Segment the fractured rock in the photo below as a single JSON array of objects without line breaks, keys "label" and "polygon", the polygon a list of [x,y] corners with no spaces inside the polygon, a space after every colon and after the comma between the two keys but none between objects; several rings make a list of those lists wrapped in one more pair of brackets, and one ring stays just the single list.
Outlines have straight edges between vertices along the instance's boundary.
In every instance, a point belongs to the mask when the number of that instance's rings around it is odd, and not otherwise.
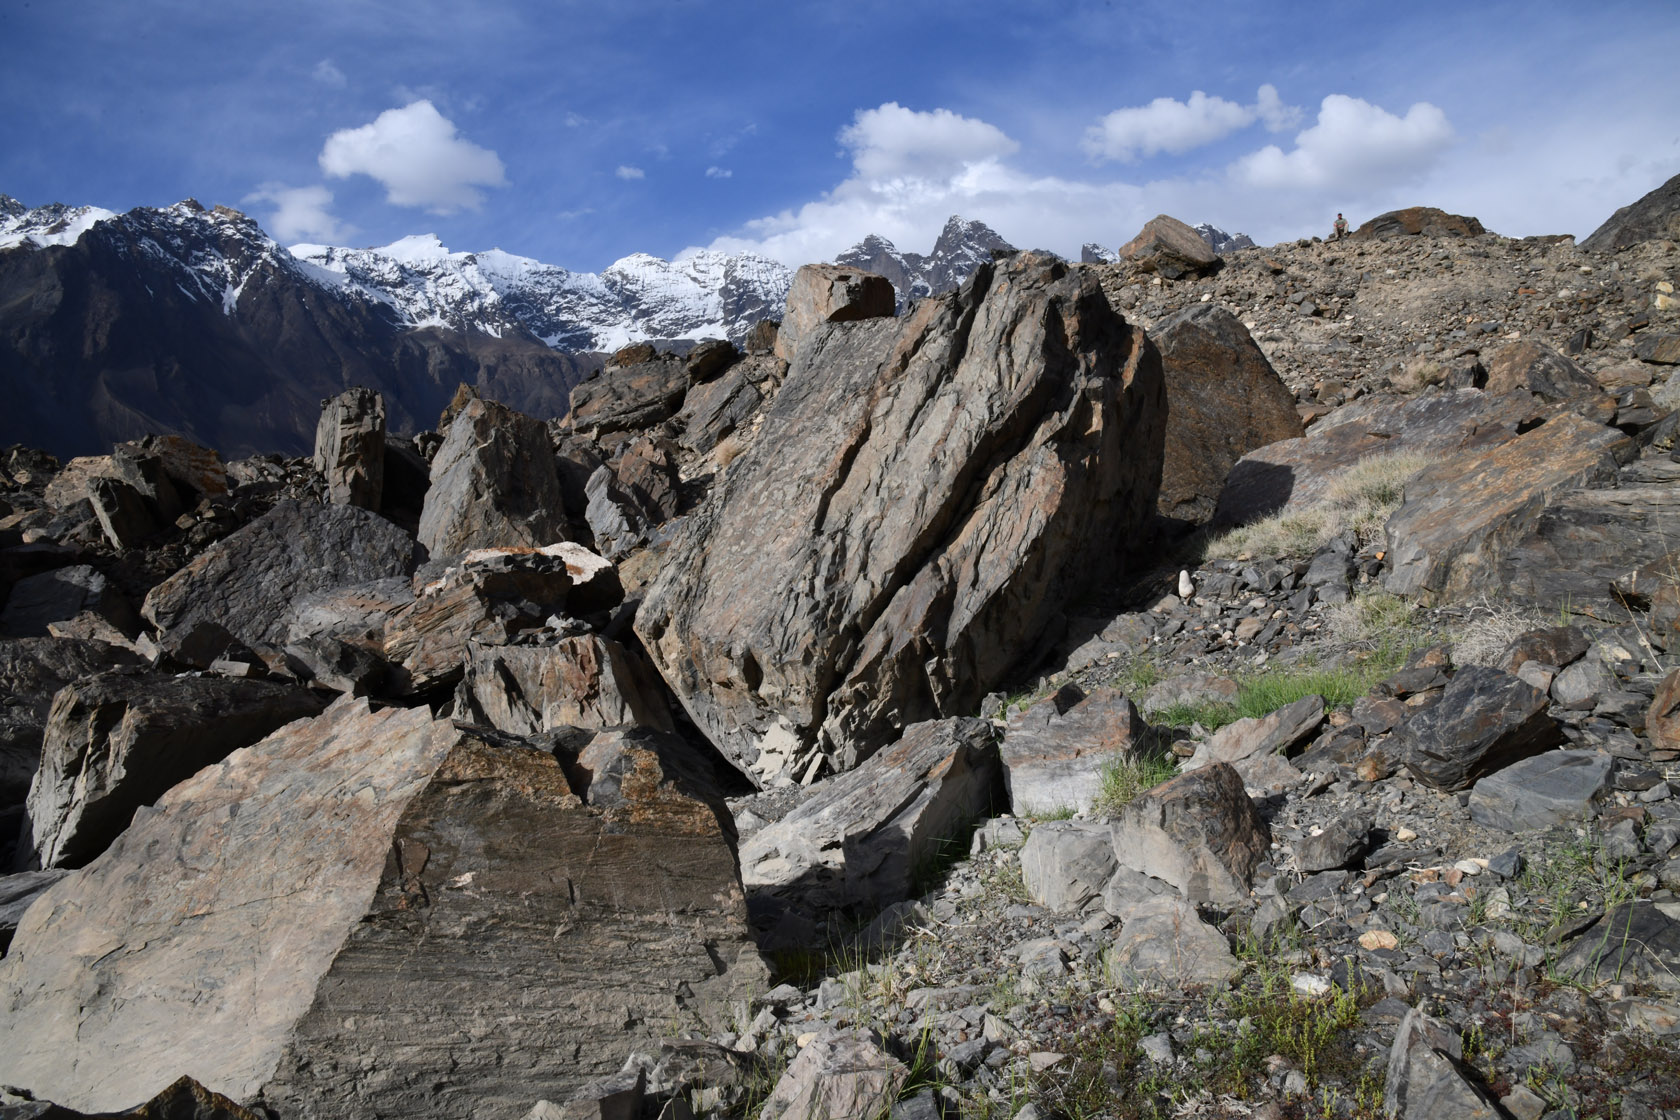
[{"label": "fractured rock", "polygon": [[386,421],[383,398],[377,391],[362,387],[355,387],[323,402],[315,438],[313,466],[326,480],[329,500],[334,504],[356,506],[372,510],[380,509],[384,479]]},{"label": "fractured rock", "polygon": [[0,807],[24,803],[39,764],[47,719],[56,693],[66,685],[113,666],[141,666],[141,659],[131,652],[94,641],[78,639],[27,638],[0,641],[0,694],[10,701],[0,706]]},{"label": "fractured rock", "polygon": [[1632,203],[1616,210],[1608,220],[1580,243],[1580,248],[1596,252],[1611,252],[1643,241],[1664,239],[1680,240],[1680,175],[1676,175]]},{"label": "fractured rock", "polygon": [[917,720],[977,710],[981,699],[1033,648],[1062,602],[1099,571],[1108,579],[1121,544],[1153,508],[1164,420],[1163,391],[1154,348],[1111,309],[1092,276],[1046,256],[1024,254],[981,270],[961,291],[921,301],[905,319],[828,324],[806,339],[757,436],[707,502],[688,516],[635,620],[650,656],[698,725],[729,759],[764,783],[778,776],[751,761],[788,736],[797,744],[789,759],[819,747],[835,769],[848,769]]},{"label": "fractured rock", "polygon": [[132,607],[101,573],[88,565],[73,565],[26,577],[13,585],[0,615],[0,633],[8,637],[46,637],[52,623],[68,621],[87,611],[96,614],[122,633],[131,634],[138,630],[138,619]]},{"label": "fractured rock", "polygon": [[1246,899],[1255,869],[1270,847],[1270,832],[1247,795],[1239,775],[1228,765],[1218,763],[1171,779],[1128,804],[1111,823],[1115,855],[1119,865],[1158,878],[1178,888],[1188,901],[1230,904]]},{"label": "fractured rock", "polygon": [[1475,217],[1451,214],[1434,207],[1418,206],[1386,212],[1363,223],[1351,236],[1357,239],[1385,239],[1399,236],[1452,237],[1476,237],[1487,231]]},{"label": "fractured rock", "polygon": [[1384,1115],[1395,1120],[1432,1120],[1449,1116],[1466,1120],[1496,1120],[1504,1114],[1490,1095],[1462,1072],[1462,1043],[1455,1030],[1415,1009],[1407,1011],[1390,1052],[1385,1081]]},{"label": "fractured rock", "polygon": [[1310,694],[1263,717],[1252,717],[1238,720],[1216,731],[1210,739],[1198,745],[1193,756],[1184,763],[1184,769],[1193,770],[1218,762],[1234,764],[1263,754],[1287,753],[1313,736],[1324,721],[1325,711],[1322,697]]},{"label": "fractured rock", "polygon": [[1556,963],[1556,974],[1590,987],[1613,980],[1629,983],[1645,983],[1670,992],[1680,991],[1680,910],[1673,902],[1658,905],[1647,901],[1636,901],[1616,906],[1583,932]]},{"label": "fractured rock", "polygon": [[1100,688],[1088,696],[1072,685],[1022,711],[1011,712],[1000,749],[1011,807],[1018,816],[1062,810],[1087,811],[1100,789],[1103,768],[1153,744],[1150,730],[1129,699],[1113,689]]},{"label": "fractured rock", "polygon": [[60,867],[0,876],[0,955],[5,952],[23,915],[36,898],[70,871]]},{"label": "fractured rock", "polygon": [[1241,974],[1242,966],[1235,958],[1224,935],[1201,919],[1192,903],[1174,895],[1161,894],[1138,901],[1121,915],[1122,929],[1105,956],[1106,971],[1110,981],[1125,988],[1162,987],[1173,989],[1226,984]]},{"label": "fractured rock", "polygon": [[419,524],[418,540],[435,559],[478,548],[517,546],[542,547],[563,539],[563,506],[554,455],[544,423],[496,403],[476,399],[468,402],[450,424],[447,435],[432,461],[431,478]]},{"label": "fractured rock", "polygon": [[1173,280],[1209,272],[1218,267],[1220,258],[1192,227],[1163,213],[1147,222],[1136,236],[1117,249],[1119,259],[1133,261],[1146,271],[1153,271]]},{"label": "fractured rock", "polygon": [[1425,469],[1407,484],[1404,504],[1390,518],[1384,528],[1392,561],[1383,582],[1392,593],[1422,598],[1426,602],[1454,601],[1479,592],[1499,590],[1499,562],[1503,553],[1533,528],[1550,496],[1564,489],[1604,484],[1616,479],[1618,459],[1632,455],[1633,442],[1617,430],[1565,414],[1493,448],[1454,455]]},{"label": "fractured rock", "polygon": [[1168,403],[1167,435],[1158,508],[1161,514],[1196,524],[1210,519],[1230,469],[1244,454],[1284,439],[1299,438],[1304,434],[1293,396],[1239,319],[1220,304],[1194,304],[1153,325],[1149,334],[1160,350]]},{"label": "fractured rock", "polygon": [[147,595],[141,614],[163,632],[203,622],[219,624],[247,645],[284,643],[295,603],[303,596],[387,577],[410,575],[417,561],[415,541],[395,525],[376,514],[354,507],[324,506],[284,500],[266,514],[212,545]]},{"label": "fractured rock", "polygon": [[566,422],[574,431],[598,437],[616,432],[649,429],[672,416],[683,402],[691,377],[685,360],[677,355],[655,355],[651,346],[622,350],[602,372],[572,388]]},{"label": "fractured rock", "polygon": [[68,684],[55,696],[45,729],[40,766],[29,793],[28,806],[36,855],[41,867],[81,867],[100,853],[128,825],[135,812],[199,770],[260,739],[284,724],[319,713],[325,702],[305,690],[277,683],[210,676],[169,676],[116,669]]},{"label": "fractured rock", "polygon": [[[729,1002],[760,990],[766,974],[746,933],[745,910],[716,793],[646,757],[621,809],[585,808],[552,753],[479,743],[421,709],[371,711],[365,701],[343,699],[314,720],[296,722],[177,786],[90,866],[57,884],[27,912],[0,972],[0,1081],[86,1111],[116,1108],[150,1096],[184,1068],[212,1090],[306,1120],[378,1114],[425,1118],[522,1115],[534,1098],[558,1099],[619,1067],[631,1047],[650,1047],[676,1023],[718,1030]],[[162,865],[179,875],[143,874]]]},{"label": "fractured rock", "polygon": [[1469,805],[1472,820],[1484,826],[1514,831],[1545,829],[1591,816],[1594,798],[1604,786],[1611,768],[1611,756],[1598,751],[1576,750],[1553,750],[1524,759],[1478,780],[1472,788]]},{"label": "fractured rock", "polygon": [[895,312],[896,294],[890,281],[885,277],[854,268],[827,264],[806,264],[796,272],[788,293],[786,311],[776,334],[772,352],[778,357],[792,363],[798,349],[824,324],[892,317]]},{"label": "fractured rock", "polygon": [[806,1045],[780,1078],[759,1114],[761,1120],[870,1120],[887,1114],[910,1077],[908,1068],[861,1034],[826,1031]]},{"label": "fractured rock", "polygon": [[796,890],[801,899],[832,907],[859,905],[878,908],[910,896],[914,871],[926,865],[963,824],[990,814],[1000,783],[998,753],[990,724],[974,719],[954,719],[913,724],[898,741],[852,771],[832,777],[817,786],[812,796],[780,821],[753,834],[740,847],[742,879],[748,889],[785,888]]},{"label": "fractured rock", "polygon": [[648,667],[618,643],[593,635],[582,635],[546,645],[520,646],[490,645],[468,640],[464,675],[456,694],[456,718],[487,725],[513,735],[530,735],[564,726],[586,727],[643,726],[669,732],[674,730],[661,683]]},{"label": "fractured rock", "polygon": [[1415,713],[1395,730],[1401,745],[1403,764],[1416,779],[1433,788],[1451,791],[1465,789],[1484,776],[1557,745],[1564,739],[1556,721],[1549,716],[1547,694],[1509,673],[1479,666],[1468,666],[1458,671],[1445,689],[1439,703]]},{"label": "fractured rock", "polygon": [[1486,392],[1493,393],[1528,391],[1548,401],[1562,401],[1597,393],[1601,389],[1596,379],[1568,358],[1547,346],[1531,341],[1521,341],[1506,346],[1494,353],[1487,363],[1488,374]]},{"label": "fractured rock", "polygon": [[1035,902],[1055,911],[1078,911],[1092,900],[1102,896],[1117,867],[1111,830],[1106,823],[1071,821],[1047,821],[1034,827],[1020,853],[1021,870],[1026,889]]}]

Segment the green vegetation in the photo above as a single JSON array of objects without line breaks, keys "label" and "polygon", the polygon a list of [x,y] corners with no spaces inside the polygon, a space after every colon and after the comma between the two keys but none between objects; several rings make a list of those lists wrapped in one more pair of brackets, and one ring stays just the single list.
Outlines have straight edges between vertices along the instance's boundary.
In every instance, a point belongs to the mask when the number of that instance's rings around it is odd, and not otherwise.
[{"label": "green vegetation", "polygon": [[1109,761],[1101,770],[1101,785],[1093,804],[1093,814],[1099,816],[1112,815],[1142,794],[1173,777],[1177,772],[1177,760],[1169,754],[1151,751],[1142,751]]}]

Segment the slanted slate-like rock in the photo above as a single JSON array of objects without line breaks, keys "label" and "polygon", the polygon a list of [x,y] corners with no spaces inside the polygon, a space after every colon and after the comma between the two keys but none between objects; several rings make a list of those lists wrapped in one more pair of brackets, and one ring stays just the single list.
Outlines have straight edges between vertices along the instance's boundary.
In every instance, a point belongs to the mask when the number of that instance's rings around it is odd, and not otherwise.
[{"label": "slanted slate-like rock", "polygon": [[1470,818],[1483,826],[1515,831],[1548,828],[1591,816],[1593,800],[1609,776],[1611,760],[1606,753],[1584,750],[1553,750],[1519,761],[1475,782],[1469,801]]},{"label": "slanted slate-like rock", "polygon": [[1462,1064],[1462,1044],[1457,1031],[1413,1008],[1401,1023],[1388,1060],[1385,1082],[1384,1115],[1395,1120],[1434,1120],[1448,1116],[1465,1120],[1494,1120],[1505,1115],[1489,1094],[1464,1074]]},{"label": "slanted slate-like rock", "polygon": [[1503,347],[1488,360],[1487,393],[1527,391],[1549,401],[1563,401],[1600,392],[1596,379],[1571,360],[1547,346],[1531,341],[1521,341]]},{"label": "slanted slate-like rock", "polygon": [[93,864],[57,884],[28,911],[0,971],[0,1081],[89,1112],[143,1101],[185,1071],[213,1090],[303,1120],[365,1115],[521,1117],[536,1098],[562,1099],[589,1080],[617,1070],[632,1046],[650,1047],[676,1023],[716,1030],[721,1006],[754,993],[765,977],[747,929],[721,802],[679,758],[630,747],[612,809],[584,805],[551,752],[479,743],[421,709],[375,711],[348,698],[205,770],[166,795]]},{"label": "slanted slate-like rock", "polygon": [[1088,810],[1100,789],[1103,768],[1151,745],[1150,729],[1129,699],[1113,689],[1099,688],[1089,695],[1070,685],[1023,711],[1011,713],[1000,750],[1012,809],[1017,816],[1071,809],[1079,813]]},{"label": "slanted slate-like rock", "polygon": [[58,692],[48,716],[41,762],[27,801],[35,851],[41,867],[80,867],[104,850],[129,823],[135,812],[202,768],[254,742],[290,721],[318,714],[325,703],[309,691],[278,683],[211,676],[166,676],[120,669],[76,681]]},{"label": "slanted slate-like rock", "polygon": [[761,1120],[870,1120],[890,1112],[911,1072],[900,1062],[863,1035],[828,1031],[816,1037],[803,1049],[781,1077],[759,1113]]},{"label": "slanted slate-like rock", "polygon": [[894,316],[897,294],[888,278],[854,268],[821,263],[804,265],[796,273],[790,287],[785,312],[772,347],[776,356],[791,362],[801,345],[825,324]]},{"label": "slanted slate-like rock", "polygon": [[1527,433],[1486,450],[1463,453],[1426,468],[1407,485],[1404,505],[1391,516],[1385,527],[1391,565],[1383,580],[1389,591],[1432,602],[1455,601],[1474,594],[1499,590],[1499,564],[1503,553],[1532,530],[1551,495],[1573,487],[1603,485],[1616,479],[1618,459],[1632,456],[1633,441],[1616,430],[1566,413]]},{"label": "slanted slate-like rock", "polygon": [[782,819],[750,836],[740,847],[742,878],[748,889],[793,888],[802,900],[835,908],[850,905],[880,907],[909,897],[913,872],[936,854],[939,843],[952,837],[963,823],[987,814],[1000,784],[998,756],[990,724],[972,718],[919,723],[906,730],[902,739],[855,770],[823,781],[812,797]]},{"label": "slanted slate-like rock", "polygon": [[1260,755],[1289,751],[1308,739],[1323,723],[1325,714],[1323,698],[1312,694],[1264,716],[1238,720],[1220,729],[1207,741],[1197,746],[1194,755],[1183,765],[1187,771],[1218,762],[1234,764]]},{"label": "slanted slate-like rock", "polygon": [[494,402],[473,399],[452,419],[445,439],[432,460],[431,478],[418,528],[418,539],[435,559],[478,548],[521,546],[542,547],[563,539],[564,513],[554,453],[544,423]]},{"label": "slanted slate-like rock", "polygon": [[803,773],[819,749],[835,769],[848,769],[917,720],[972,711],[1039,639],[1059,606],[1097,574],[1110,579],[1121,544],[1154,507],[1165,418],[1159,360],[1152,346],[1110,307],[1092,275],[1047,256],[1026,254],[984,267],[960,291],[923,300],[906,319],[827,325],[805,341],[752,446],[731,467],[719,490],[688,518],[637,615],[636,627],[653,660],[700,727],[729,758],[763,784]]},{"label": "slanted slate-like rock", "polygon": [[1468,666],[1456,672],[1438,703],[1411,716],[1396,729],[1404,765],[1416,779],[1433,788],[1452,791],[1468,788],[1477,780],[1522,759],[1545,751],[1563,741],[1562,731],[1549,715],[1547,694],[1515,676],[1490,667]]},{"label": "slanted slate-like rock", "polygon": [[244,643],[283,644],[295,603],[305,595],[413,572],[417,558],[414,539],[386,519],[363,509],[282,501],[269,512],[210,547],[147,595],[141,614],[161,630],[189,631],[196,623],[220,625]]},{"label": "slanted slate-like rock", "polygon": [[313,465],[327,481],[329,501],[378,511],[383,491],[386,423],[383,399],[377,391],[356,386],[324,402],[316,431]]},{"label": "slanted slate-like rock", "polygon": [[1270,846],[1270,832],[1243,788],[1242,780],[1230,766],[1218,763],[1171,779],[1126,806],[1111,824],[1117,864],[1173,884],[1189,902],[1236,903],[1247,898],[1254,871]]},{"label": "slanted slate-like rock", "polygon": [[38,767],[47,720],[55,694],[67,684],[111,667],[142,665],[141,659],[132,653],[100,642],[72,639],[29,638],[0,641],[0,693],[11,701],[0,706],[0,808],[24,803]]},{"label": "slanted slate-like rock", "polygon": [[1230,470],[1244,454],[1284,439],[1300,438],[1304,434],[1294,397],[1239,319],[1224,307],[1210,303],[1192,305],[1155,324],[1149,333],[1160,349],[1168,400],[1168,423],[1159,507],[1162,514],[1196,524],[1210,519]]}]

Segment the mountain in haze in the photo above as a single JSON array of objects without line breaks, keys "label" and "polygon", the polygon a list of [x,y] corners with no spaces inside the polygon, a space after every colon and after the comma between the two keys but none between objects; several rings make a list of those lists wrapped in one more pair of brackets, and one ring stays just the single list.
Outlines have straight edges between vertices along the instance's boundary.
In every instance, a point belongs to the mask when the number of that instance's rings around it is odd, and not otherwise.
[{"label": "mountain in haze", "polygon": [[991,259],[993,250],[1013,252],[1015,248],[983,222],[966,220],[954,214],[947,222],[928,255],[900,251],[889,239],[872,234],[835,257],[834,264],[863,269],[886,277],[896,289],[900,310],[910,301],[956,289],[984,262]]},{"label": "mountain in haze", "polygon": [[[1222,254],[1256,246],[1250,237],[1243,233],[1231,234],[1208,223],[1203,223],[1193,228],[1215,253]],[[1082,247],[1081,263],[1115,263],[1118,259],[1117,252],[1090,241]]]},{"label": "mountain in haze", "polygon": [[596,275],[571,271],[501,252],[451,253],[432,236],[412,237],[382,248],[282,247],[239,211],[187,202],[118,214],[92,207],[45,206],[32,209],[0,194],[0,372],[12,406],[0,418],[0,443],[23,442],[65,455],[103,451],[110,443],[154,432],[176,432],[232,455],[309,450],[321,400],[357,383],[381,390],[395,432],[430,427],[460,381],[533,416],[563,415],[571,387],[602,363],[601,353],[640,340],[679,344],[707,337],[742,337],[759,318],[778,316],[792,275],[766,258],[701,252],[672,263],[638,253]]}]

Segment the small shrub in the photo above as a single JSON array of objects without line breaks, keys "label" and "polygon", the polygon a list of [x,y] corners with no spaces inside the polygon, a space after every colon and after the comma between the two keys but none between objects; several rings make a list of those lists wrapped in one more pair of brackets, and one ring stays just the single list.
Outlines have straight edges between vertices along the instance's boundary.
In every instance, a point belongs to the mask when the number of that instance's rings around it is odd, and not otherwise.
[{"label": "small shrub", "polygon": [[1177,774],[1177,761],[1170,754],[1142,751],[1117,758],[1106,765],[1102,769],[1100,789],[1093,803],[1093,815],[1104,816],[1112,815],[1144,793]]},{"label": "small shrub", "polygon": [[1472,665],[1493,666],[1502,652],[1522,633],[1545,626],[1546,622],[1532,612],[1516,606],[1493,603],[1485,598],[1472,608],[1466,620],[1450,629],[1448,637],[1451,644],[1454,662],[1459,666]]},{"label": "small shrub", "polygon": [[1329,485],[1323,501],[1305,510],[1274,515],[1240,527],[1206,543],[1206,556],[1231,559],[1246,555],[1308,556],[1351,529],[1363,543],[1375,539],[1385,521],[1403,502],[1404,485],[1431,461],[1423,455],[1405,452],[1382,456],[1371,456],[1357,462]]},{"label": "small shrub", "polygon": [[745,444],[737,435],[731,434],[718,443],[714,451],[714,456],[719,469],[726,467],[742,454],[746,448]]}]

